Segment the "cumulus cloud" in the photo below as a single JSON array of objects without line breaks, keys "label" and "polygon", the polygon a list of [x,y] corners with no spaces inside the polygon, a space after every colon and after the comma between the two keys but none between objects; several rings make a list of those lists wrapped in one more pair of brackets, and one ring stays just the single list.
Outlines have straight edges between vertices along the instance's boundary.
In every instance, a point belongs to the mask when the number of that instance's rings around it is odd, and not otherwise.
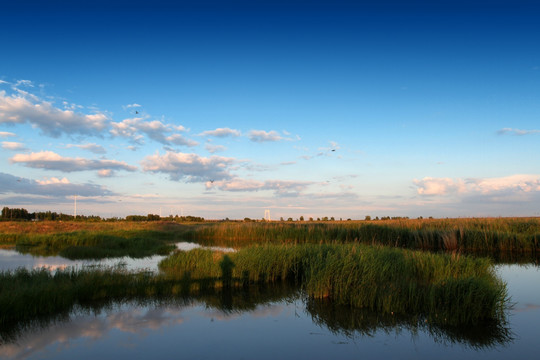
[{"label": "cumulus cloud", "polygon": [[417,188],[417,193],[421,195],[445,195],[450,193],[463,192],[466,190],[465,184],[463,180],[459,179],[454,180],[450,178],[439,178],[425,177],[420,180],[414,179],[413,181]]},{"label": "cumulus cloud", "polygon": [[103,178],[112,177],[116,174],[115,173],[112,169],[102,169],[98,171],[98,176]]},{"label": "cumulus cloud", "polygon": [[227,128],[216,128],[218,129],[205,131],[198,135],[204,136],[208,136],[221,137],[221,138],[226,137],[237,137],[241,135],[241,132],[238,130]]},{"label": "cumulus cloud", "polygon": [[509,176],[496,178],[474,179],[464,179],[438,178],[426,177],[420,180],[415,179],[413,182],[417,187],[417,193],[421,195],[441,195],[460,194],[469,195],[480,194],[515,193],[521,193],[540,192],[540,175],[530,175],[518,174]]},{"label": "cumulus cloud", "polygon": [[116,194],[102,186],[91,184],[73,184],[65,177],[61,179],[53,177],[40,180],[36,180],[21,178],[5,173],[0,173],[0,182],[2,185],[0,188],[0,194],[12,193],[30,195],[36,195],[50,197],[62,197],[71,196],[75,194],[81,196],[112,196]]},{"label": "cumulus cloud", "polygon": [[42,180],[36,180],[37,183],[41,185],[60,184],[68,184],[70,183],[68,179],[65,177],[61,179],[54,177],[50,177],[52,178],[45,178]]},{"label": "cumulus cloud", "polygon": [[263,130],[252,130],[248,133],[248,137],[251,141],[260,143],[263,142],[274,142],[278,141],[283,140],[283,137],[277,132],[272,130],[272,131],[267,132]]},{"label": "cumulus cloud", "polygon": [[17,142],[9,142],[5,141],[3,142],[2,143],[2,147],[3,149],[15,151],[26,150],[26,148],[24,145],[24,144]]},{"label": "cumulus cloud", "polygon": [[497,131],[498,135],[503,135],[510,134],[519,136],[535,134],[539,134],[540,130],[534,129],[528,130],[509,128],[504,128]]},{"label": "cumulus cloud", "polygon": [[50,151],[42,151],[42,152],[27,154],[17,154],[10,159],[10,163],[21,163],[28,167],[50,170],[57,170],[65,172],[70,172],[92,170],[101,170],[105,169],[133,171],[137,170],[137,168],[124,162],[113,160],[96,160],[80,158],[75,158],[63,157],[60,155]]},{"label": "cumulus cloud", "polygon": [[103,146],[93,143],[90,143],[86,144],[79,144],[81,145],[73,144],[69,144],[65,147],[70,148],[76,147],[78,148],[89,151],[96,154],[105,154],[106,152],[105,148]]},{"label": "cumulus cloud", "polygon": [[226,150],[226,147],[221,145],[206,144],[205,147],[207,151],[213,154],[214,153],[224,151]]},{"label": "cumulus cloud", "polygon": [[39,100],[34,96],[28,96],[28,93],[20,91],[18,95],[7,95],[5,91],[0,91],[0,123],[13,124],[29,123],[38,128],[45,134],[52,137],[58,137],[64,133],[69,134],[97,135],[107,126],[108,118],[105,114],[101,113],[89,114],[76,113],[71,110],[62,110],[55,107],[49,102]]},{"label": "cumulus cloud", "polygon": [[150,121],[144,121],[144,118],[141,117],[127,118],[120,122],[112,122],[111,124],[112,128],[110,132],[114,136],[129,138],[134,142],[138,144],[144,144],[144,138],[143,134],[147,136],[151,139],[165,145],[178,145],[189,146],[191,147],[199,144],[195,141],[188,139],[177,133],[170,134],[171,132],[178,131],[185,131],[184,126],[177,126],[169,124],[165,124],[158,120]]},{"label": "cumulus cloud", "polygon": [[236,178],[213,182],[210,181],[206,182],[206,188],[209,189],[215,187],[223,191],[242,192],[269,190],[275,191],[276,194],[281,196],[290,195],[297,195],[309,186],[313,184],[312,182],[300,181],[274,180],[261,181],[257,180]]},{"label": "cumulus cloud", "polygon": [[198,142],[186,138],[180,134],[174,134],[165,138],[166,141],[165,144],[169,143],[171,144],[184,146],[193,147],[198,145]]},{"label": "cumulus cloud", "polygon": [[205,182],[211,180],[221,180],[230,178],[229,167],[237,161],[233,158],[219,157],[221,156],[202,157],[193,153],[187,153],[167,151],[164,155],[157,153],[153,155],[145,157],[141,162],[144,171],[148,172],[168,174],[172,181],[184,180],[188,182]]},{"label": "cumulus cloud", "polygon": [[15,134],[10,132],[6,132],[0,131],[0,137],[2,138],[13,137],[17,135]]}]

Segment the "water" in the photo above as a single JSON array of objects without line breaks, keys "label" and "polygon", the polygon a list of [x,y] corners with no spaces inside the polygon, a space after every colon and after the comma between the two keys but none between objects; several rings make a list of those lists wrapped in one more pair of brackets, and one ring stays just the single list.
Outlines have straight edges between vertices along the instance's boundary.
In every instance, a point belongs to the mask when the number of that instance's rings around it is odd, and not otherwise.
[{"label": "water", "polygon": [[[166,257],[159,255],[137,259],[128,257],[117,258],[98,260],[71,260],[58,256],[36,256],[29,254],[23,254],[18,252],[14,249],[0,249],[0,271],[10,270],[14,270],[20,267],[31,269],[40,268],[44,267],[52,270],[61,269],[68,267],[73,267],[80,268],[88,266],[122,266],[129,270],[148,270],[155,271],[159,262]],[[204,247],[198,244],[187,242],[179,242],[176,245],[179,250],[188,251],[197,248],[203,248],[228,252],[235,251],[233,248],[213,247]]]},{"label": "water", "polygon": [[[539,349],[540,327],[540,271],[538,266],[508,265],[497,265],[497,272],[507,284],[514,306],[509,312],[506,338],[492,328],[466,329],[435,328],[406,319],[382,318],[376,314],[336,307],[324,302],[309,301],[296,289],[267,287],[250,289],[249,293],[240,292],[212,294],[159,303],[127,303],[98,306],[92,309],[79,309],[64,317],[49,320],[16,334],[5,343],[0,345],[0,358],[13,359],[92,359],[96,358],[139,359],[147,358],[224,359],[325,359],[329,358],[348,359],[457,359],[499,359],[536,357]],[[45,263],[59,267],[66,265],[56,258],[37,259],[32,266]],[[11,255],[11,267],[18,256],[3,249],[0,260],[3,267]]]}]

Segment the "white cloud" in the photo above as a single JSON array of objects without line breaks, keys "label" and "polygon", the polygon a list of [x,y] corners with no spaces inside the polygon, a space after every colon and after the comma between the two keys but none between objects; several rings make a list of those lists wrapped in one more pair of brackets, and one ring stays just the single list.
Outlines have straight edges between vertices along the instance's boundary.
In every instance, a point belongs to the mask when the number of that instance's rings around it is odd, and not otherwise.
[{"label": "white cloud", "polygon": [[172,135],[167,137],[165,140],[169,143],[176,145],[180,145],[184,146],[193,147],[198,145],[198,142],[188,139],[183,136],[179,134],[174,134]]},{"label": "white cloud", "polygon": [[93,153],[98,154],[105,154],[106,152],[105,148],[103,146],[93,143],[89,143],[87,144],[79,144],[81,145],[73,144],[69,144],[65,147],[69,148],[76,147],[85,150],[87,150]]},{"label": "white cloud", "polygon": [[16,95],[8,96],[5,91],[0,91],[0,123],[14,124],[27,122],[40,129],[44,134],[54,137],[59,137],[62,133],[71,134],[97,135],[107,126],[108,118],[104,113],[88,114],[75,113],[73,110],[62,110],[55,107],[50,103],[45,101],[41,101],[34,96]]},{"label": "white cloud", "polygon": [[279,135],[279,133],[275,131],[271,131],[267,132],[263,130],[251,130],[248,134],[249,139],[252,141],[261,143],[262,142],[274,142],[278,141],[283,140],[283,137]]},{"label": "white cloud", "polygon": [[112,169],[102,169],[98,171],[98,176],[103,178],[112,177],[116,174],[115,173]]},{"label": "white cloud", "polygon": [[132,103],[134,104],[129,104],[124,107],[128,108],[136,108],[141,107],[141,105],[136,103]]},{"label": "white cloud", "polygon": [[37,183],[41,185],[60,184],[68,184],[70,183],[68,179],[65,177],[61,179],[59,179],[55,177],[50,177],[52,178],[44,178],[44,180],[36,180]]},{"label": "white cloud", "polygon": [[138,169],[124,162],[113,160],[93,160],[81,158],[75,158],[63,157],[51,151],[42,151],[42,152],[27,154],[17,154],[10,159],[10,163],[21,163],[28,167],[50,170],[56,170],[66,172],[70,172],[92,170],[100,170],[105,169],[118,170],[135,171]]},{"label": "white cloud", "polygon": [[220,145],[206,144],[205,147],[207,151],[213,154],[213,153],[225,151],[227,147]]},{"label": "white cloud", "polygon": [[473,195],[483,195],[513,192],[527,193],[540,191],[540,175],[528,175],[518,174],[509,176],[496,178],[474,179],[464,179],[438,178],[426,177],[421,180],[415,180],[413,181],[417,188],[417,193],[421,195],[448,195],[452,194]]},{"label": "white cloud", "polygon": [[500,135],[511,134],[519,136],[535,134],[539,134],[540,130],[534,129],[528,130],[509,128],[504,128],[496,132]]},{"label": "white cloud", "polygon": [[479,192],[484,194],[488,193],[504,191],[508,190],[526,192],[540,191],[540,175],[528,175],[518,174],[509,176],[497,178],[477,179],[469,180],[468,186],[472,191]]},{"label": "white cloud", "polygon": [[16,177],[12,175],[0,172],[0,182],[2,185],[0,188],[0,194],[12,193],[19,194],[44,196],[48,198],[53,198],[70,196],[75,194],[88,197],[93,196],[109,196],[115,194],[104,187],[93,184],[73,184],[66,178],[59,179],[54,177],[41,180],[35,180]]},{"label": "white cloud", "polygon": [[277,194],[282,196],[291,195],[297,195],[309,186],[313,184],[312,182],[300,181],[274,180],[261,181],[257,180],[236,178],[228,179],[212,182],[210,181],[206,182],[206,188],[209,189],[215,187],[223,191],[241,192],[245,192],[265,190],[273,190]]},{"label": "white cloud", "polygon": [[238,130],[227,128],[216,128],[218,129],[205,131],[198,135],[205,136],[226,137],[230,136],[233,137],[237,137],[241,135],[241,132]]},{"label": "white cloud", "polygon": [[34,87],[32,81],[28,80],[17,80],[16,85],[15,83],[14,87],[24,86],[29,87]]},{"label": "white cloud", "polygon": [[155,155],[147,156],[142,160],[143,170],[147,172],[162,173],[168,174],[172,180],[184,180],[188,182],[205,182],[211,180],[220,180],[230,178],[229,166],[237,161],[235,159],[217,156],[203,157],[193,153],[186,153],[167,151],[164,155],[160,155],[158,151]]},{"label": "white cloud", "polygon": [[16,134],[9,132],[4,132],[0,131],[0,137],[5,138],[9,137],[13,137],[17,135]]},{"label": "white cloud", "polygon": [[413,181],[417,187],[417,193],[423,195],[445,195],[451,193],[464,192],[466,188],[463,180],[459,179],[454,180],[450,178],[439,178],[425,177],[420,180],[414,179]]},{"label": "white cloud", "polygon": [[17,142],[9,142],[6,141],[2,142],[2,148],[8,150],[16,150],[14,151],[26,150],[26,148],[24,145],[24,144]]},{"label": "white cloud", "polygon": [[185,131],[184,126],[177,126],[169,124],[165,124],[157,120],[151,121],[146,121],[142,117],[126,118],[121,122],[111,122],[112,129],[110,133],[114,136],[118,136],[128,138],[138,144],[144,144],[143,135],[144,134],[153,140],[165,145],[177,145],[190,146],[190,147],[198,145],[197,142],[186,138],[179,134],[167,135],[174,131]]}]

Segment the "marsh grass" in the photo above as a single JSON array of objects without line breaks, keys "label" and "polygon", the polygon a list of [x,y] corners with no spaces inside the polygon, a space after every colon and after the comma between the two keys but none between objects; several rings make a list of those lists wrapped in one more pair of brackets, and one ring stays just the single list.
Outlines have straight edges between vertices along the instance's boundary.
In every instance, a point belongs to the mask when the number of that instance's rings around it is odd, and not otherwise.
[{"label": "marsh grass", "polygon": [[[54,275],[40,270],[21,272],[4,273],[0,275],[0,285],[7,281],[14,281],[13,287],[20,289],[15,295],[20,302],[25,302],[29,291],[39,291],[33,288],[39,283],[43,288],[40,294],[46,298],[34,308],[33,314],[28,314],[22,306],[16,309],[1,307],[0,344],[15,343],[28,332],[43,331],[53,324],[71,321],[76,316],[82,314],[97,314],[103,311],[111,312],[120,304],[131,306],[182,308],[202,303],[207,308],[214,309],[225,314],[239,314],[256,310],[260,305],[300,301],[304,303],[306,312],[316,324],[333,333],[347,336],[353,339],[357,336],[372,336],[381,331],[388,333],[409,330],[413,335],[424,330],[437,341],[447,343],[457,343],[478,349],[489,348],[507,343],[512,340],[510,332],[505,322],[494,321],[475,326],[455,326],[432,322],[426,322],[424,318],[414,314],[384,314],[366,309],[335,304],[328,299],[319,299],[305,296],[298,286],[284,282],[273,284],[260,283],[256,285],[236,287],[225,287],[215,286],[202,291],[178,292],[178,282],[162,276],[152,278],[131,273],[124,273],[132,278],[131,287],[123,280],[118,284],[118,278],[107,280],[110,269],[68,271],[70,282],[93,282],[94,290],[78,294],[74,286],[58,287],[59,283],[66,282],[66,273],[55,279]],[[123,290],[114,290],[115,297],[103,296],[111,291],[112,286]],[[157,286],[158,281],[160,291],[146,291],[145,288]],[[48,294],[47,289],[59,292],[56,298]],[[58,298],[66,299],[59,307],[57,302]],[[42,306],[47,302],[51,302],[57,306]],[[8,317],[1,313],[10,313]]]},{"label": "marsh grass", "polygon": [[59,255],[69,259],[97,259],[128,256],[138,258],[159,254],[166,255],[176,247],[172,243],[178,240],[178,234],[172,231],[144,230],[135,230],[93,231],[80,231],[53,233],[44,233],[0,234],[0,242],[6,244],[14,244],[18,252],[44,256]]},{"label": "marsh grass", "polygon": [[457,255],[437,254],[398,249],[350,244],[326,245],[269,245],[244,248],[235,253],[226,254],[197,249],[190,252],[179,251],[160,262],[159,266],[162,271],[170,276],[213,281],[221,280],[225,286],[244,286],[255,283],[288,281],[300,284],[311,297],[320,299],[327,298],[338,304],[368,309],[386,314],[418,314],[433,322],[452,324],[476,323],[480,321],[502,318],[509,301],[505,285],[496,275],[489,259]]},{"label": "marsh grass", "polygon": [[184,237],[196,240],[204,240],[236,247],[246,246],[255,243],[293,244],[310,243],[358,243],[374,245],[381,245],[413,249],[437,251],[483,252],[511,252],[532,253],[540,251],[540,218],[473,218],[471,219],[439,219],[417,220],[314,222],[248,222],[244,223],[230,222],[199,225],[187,229]]},{"label": "marsh grass", "polygon": [[269,287],[264,285],[233,289],[216,286],[207,287],[195,286],[198,282],[194,280],[187,282],[143,271],[133,272],[121,268],[99,267],[97,268],[71,269],[60,270],[53,273],[45,269],[26,270],[20,269],[16,271],[0,272],[0,346],[4,343],[13,343],[26,332],[44,329],[56,322],[69,321],[71,315],[79,313],[97,313],[105,308],[111,308],[118,304],[131,303],[140,306],[188,306],[196,301],[205,303],[210,307],[229,313],[254,310],[259,304],[298,297],[298,288],[287,284]]}]

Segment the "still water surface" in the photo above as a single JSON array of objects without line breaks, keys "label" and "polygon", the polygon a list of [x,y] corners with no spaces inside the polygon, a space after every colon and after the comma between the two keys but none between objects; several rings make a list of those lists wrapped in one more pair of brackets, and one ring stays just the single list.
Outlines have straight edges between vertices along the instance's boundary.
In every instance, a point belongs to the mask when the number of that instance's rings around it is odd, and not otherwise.
[{"label": "still water surface", "polygon": [[[78,309],[67,316],[26,330],[0,346],[0,358],[13,359],[94,359],[98,357],[121,359],[168,359],[172,358],[189,359],[356,359],[360,358],[413,359],[487,359],[536,358],[540,345],[540,273],[538,265],[497,265],[497,271],[507,284],[515,308],[509,311],[508,322],[504,327],[509,333],[501,338],[491,334],[490,329],[476,329],[473,335],[462,329],[441,329],[415,324],[408,319],[381,318],[376,314],[337,308],[325,303],[309,301],[298,290],[267,287],[245,293],[215,294],[159,303],[136,303],[110,304],[92,309]],[[18,260],[20,266],[31,267],[43,265],[61,267],[74,265],[62,258],[33,259],[33,264],[30,255],[13,254],[8,250],[0,250],[0,266],[12,268]],[[144,261],[129,267],[154,269],[161,256],[135,261]]]}]

